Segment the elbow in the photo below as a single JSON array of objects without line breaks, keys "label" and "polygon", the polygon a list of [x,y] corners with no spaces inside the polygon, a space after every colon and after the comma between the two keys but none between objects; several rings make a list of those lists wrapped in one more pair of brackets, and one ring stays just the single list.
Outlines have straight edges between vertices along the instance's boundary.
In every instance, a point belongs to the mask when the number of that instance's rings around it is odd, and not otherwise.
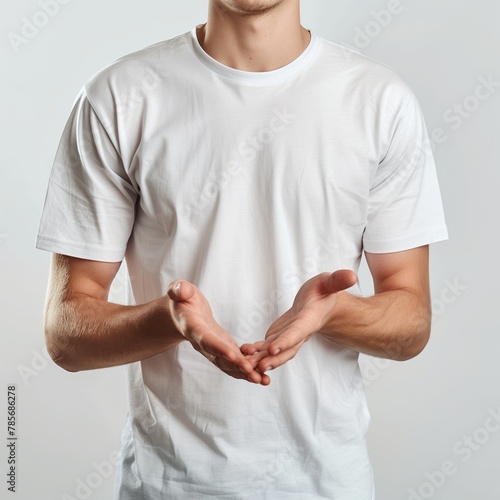
[{"label": "elbow", "polygon": [[411,355],[406,360],[412,359],[422,353],[429,341],[430,337],[430,325],[423,331],[419,332],[415,340],[415,344],[412,351]]},{"label": "elbow", "polygon": [[429,324],[421,325],[417,328],[411,331],[408,331],[399,335],[394,343],[394,347],[387,351],[389,358],[396,361],[407,361],[416,357],[424,350],[430,339],[430,320]]},{"label": "elbow", "polygon": [[68,372],[76,372],[80,371],[80,367],[75,362],[72,353],[70,337],[60,326],[61,322],[63,324],[65,323],[57,320],[57,315],[51,314],[47,312],[45,317],[44,332],[47,351],[54,363]]},{"label": "elbow", "polygon": [[404,344],[400,350],[392,359],[396,361],[407,361],[412,359],[419,355],[425,348],[427,344],[429,339],[429,335],[424,332],[423,332],[409,336],[408,340],[404,342]]},{"label": "elbow", "polygon": [[421,300],[412,308],[412,312],[408,317],[405,331],[398,334],[396,342],[397,346],[393,351],[394,356],[390,356],[392,360],[401,361],[407,361],[414,358],[423,352],[428,343],[430,338],[432,310],[431,309],[430,300]]},{"label": "elbow", "polygon": [[80,368],[72,360],[69,354],[69,350],[67,346],[64,346],[62,342],[52,333],[48,333],[46,329],[45,335],[47,351],[49,355],[55,364],[66,371],[74,373],[80,371]]}]

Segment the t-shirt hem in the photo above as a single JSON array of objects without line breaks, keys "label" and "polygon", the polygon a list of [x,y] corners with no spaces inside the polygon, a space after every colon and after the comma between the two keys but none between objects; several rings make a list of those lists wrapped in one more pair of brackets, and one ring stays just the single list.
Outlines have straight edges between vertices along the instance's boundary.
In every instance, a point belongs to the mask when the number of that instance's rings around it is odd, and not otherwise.
[{"label": "t-shirt hem", "polygon": [[125,252],[124,248],[119,249],[88,245],[83,245],[72,242],[65,241],[50,237],[44,236],[39,234],[36,239],[35,248],[42,250],[78,258],[107,262],[122,262]]},{"label": "t-shirt hem", "polygon": [[402,251],[446,240],[449,238],[447,228],[445,227],[440,229],[429,232],[421,233],[417,235],[408,236],[403,238],[399,238],[392,240],[377,241],[373,240],[363,240],[363,247],[366,252],[373,253],[388,253]]}]

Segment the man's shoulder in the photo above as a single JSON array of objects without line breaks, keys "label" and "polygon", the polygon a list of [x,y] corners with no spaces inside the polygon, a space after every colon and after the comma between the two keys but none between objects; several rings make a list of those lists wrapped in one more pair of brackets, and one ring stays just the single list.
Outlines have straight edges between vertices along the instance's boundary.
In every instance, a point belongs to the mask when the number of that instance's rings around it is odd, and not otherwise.
[{"label": "man's shoulder", "polygon": [[353,47],[341,44],[322,38],[324,56],[328,58],[333,62],[341,69],[348,69],[352,71],[358,71],[376,73],[384,76],[388,78],[393,77],[397,77],[397,72],[390,66],[382,62],[369,57]]},{"label": "man's shoulder", "polygon": [[159,83],[164,76],[178,67],[180,60],[186,57],[187,39],[188,33],[184,33],[171,38],[163,40],[121,57],[94,74],[85,84],[85,91],[91,101],[103,95],[117,94],[126,95],[153,87]]},{"label": "man's shoulder", "polygon": [[393,98],[397,96],[407,101],[412,93],[412,90],[404,78],[399,74],[397,70],[382,62],[371,58],[354,48],[323,39],[322,63],[331,69],[332,74],[343,75],[343,80],[350,83],[352,90],[365,90],[370,93],[381,94],[391,94]]}]

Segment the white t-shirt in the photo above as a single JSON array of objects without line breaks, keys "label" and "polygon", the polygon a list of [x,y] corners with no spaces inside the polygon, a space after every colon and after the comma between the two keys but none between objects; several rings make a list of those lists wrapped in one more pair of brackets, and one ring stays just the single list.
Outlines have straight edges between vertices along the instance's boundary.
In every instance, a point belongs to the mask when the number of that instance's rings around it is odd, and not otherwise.
[{"label": "white t-shirt", "polygon": [[[421,111],[412,91],[392,69],[314,35],[307,49],[293,62],[274,71],[259,73],[240,71],[222,65],[203,52],[194,30],[121,58],[88,81],[73,108],[54,162],[36,247],[80,258],[114,262],[126,259],[130,281],[130,303],[144,303],[165,294],[168,284],[179,277],[195,283],[208,298],[216,320],[241,344],[263,339],[269,324],[289,308],[300,285],[317,273],[345,268],[357,270],[363,250],[379,253],[405,250],[447,238],[438,184]],[[365,440],[369,420],[357,353],[317,335],[303,346],[294,360],[272,372],[272,383],[268,388],[233,379],[222,373],[185,342],[170,351],[127,367],[129,411],[123,434],[123,456],[117,476],[117,496],[120,500],[197,499],[209,497],[220,499],[372,500],[374,496],[372,472]]]}]

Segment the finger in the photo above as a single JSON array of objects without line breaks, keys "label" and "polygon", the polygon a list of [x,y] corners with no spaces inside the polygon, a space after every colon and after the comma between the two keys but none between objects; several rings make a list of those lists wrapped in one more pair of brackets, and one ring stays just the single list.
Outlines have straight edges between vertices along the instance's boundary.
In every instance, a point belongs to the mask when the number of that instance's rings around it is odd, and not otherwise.
[{"label": "finger", "polygon": [[219,358],[224,361],[224,370],[238,370],[243,373],[247,377],[254,372],[252,379],[259,383],[260,381],[260,375],[255,370],[254,364],[247,360],[236,343],[232,336],[216,324],[213,329],[202,323],[196,330],[189,332],[188,339],[196,350],[213,362],[215,358]]},{"label": "finger", "polygon": [[255,353],[254,354],[245,356],[245,360],[246,358],[251,364],[254,369],[255,369],[258,364],[261,360],[270,355],[265,351],[259,351]]},{"label": "finger", "polygon": [[278,338],[281,332],[277,331],[279,332],[275,333],[269,334],[269,331],[266,335],[266,340],[264,341],[259,342],[258,349],[254,355],[258,353],[262,353],[269,356],[268,349],[272,342]]},{"label": "finger", "polygon": [[270,384],[271,380],[269,376],[260,372],[256,370],[255,370],[248,376],[247,380],[256,384],[260,384],[261,385],[266,386]]},{"label": "finger", "polygon": [[324,292],[330,294],[338,292],[346,289],[351,287],[356,284],[358,279],[356,274],[353,270],[343,269],[333,272],[323,283],[323,288]]},{"label": "finger", "polygon": [[292,348],[304,340],[304,338],[301,330],[295,326],[288,329],[288,331],[273,341],[268,345],[267,350],[270,356],[274,356],[279,354],[281,352],[288,350]]},{"label": "finger", "polygon": [[270,385],[270,380],[269,376],[263,374],[254,369],[250,373],[246,373],[242,371],[237,367],[220,358],[216,358],[214,361],[214,365],[218,367],[220,370],[234,378],[239,379],[244,379],[252,383],[263,385]]},{"label": "finger", "polygon": [[232,364],[227,362],[225,359],[214,356],[212,362],[216,367],[228,375],[234,378],[239,379],[247,379],[248,375]]},{"label": "finger", "polygon": [[239,368],[234,366],[224,359],[214,357],[213,364],[222,371],[233,378],[240,379],[245,379],[249,382],[265,386],[269,385],[271,381],[270,377],[256,370],[256,366],[261,359],[267,356],[267,353],[258,353],[258,359],[252,360],[252,365],[253,369],[250,373],[246,373]]},{"label": "finger", "polygon": [[216,357],[222,358],[233,365],[237,363],[245,360],[244,356],[239,350],[236,343],[234,343],[229,339],[221,337],[218,335],[214,335],[210,332],[206,334],[192,334],[194,340],[202,351]]},{"label": "finger", "polygon": [[192,298],[195,292],[195,286],[189,282],[184,280],[178,280],[171,283],[168,288],[167,291],[169,298],[177,302],[182,302],[187,301]]},{"label": "finger", "polygon": [[283,316],[279,318],[273,323],[271,325],[266,333],[265,337],[266,341],[269,341],[270,337],[276,336],[278,334],[283,331],[296,321],[296,315],[291,315],[288,317]]},{"label": "finger", "polygon": [[265,343],[265,341],[259,341],[252,344],[244,344],[240,347],[240,351],[245,355],[252,355],[262,350],[262,347]]},{"label": "finger", "polygon": [[[249,379],[249,374],[247,373],[238,366],[222,357],[217,356],[201,351],[201,352],[213,365],[226,374],[234,378],[239,379],[245,379],[253,381]],[[258,377],[251,377],[255,379]],[[260,382],[260,376],[259,379]]]},{"label": "finger", "polygon": [[241,359],[243,360],[238,360],[234,365],[246,375],[246,376],[251,377],[252,381],[260,383],[261,374],[256,370],[256,365],[257,367],[258,362],[252,363],[246,358]]},{"label": "finger", "polygon": [[258,350],[252,355],[250,355],[250,359],[259,354],[266,356],[269,356],[268,349],[272,342],[278,338],[282,331],[278,331],[275,333],[270,334],[269,331],[266,335],[266,340],[256,343]]},{"label": "finger", "polygon": [[317,317],[307,316],[305,317],[299,317],[282,331],[275,334],[268,339],[269,343],[267,346],[263,346],[269,353],[272,356],[276,355],[285,350],[290,349],[299,344],[309,339],[313,334],[317,332],[320,327]]},{"label": "finger", "polygon": [[263,375],[266,372],[273,370],[283,365],[295,357],[298,352],[300,348],[306,341],[303,341],[291,348],[281,352],[277,355],[273,356],[269,356],[261,360],[257,368]]},{"label": "finger", "polygon": [[211,337],[208,342],[202,338],[199,343],[202,350],[209,355],[219,358],[217,366],[225,371],[233,370],[234,371],[239,371],[246,377],[251,377],[252,382],[260,383],[261,377],[259,373],[255,371],[255,366],[257,363],[250,362],[240,351],[236,343],[232,344],[233,343],[223,338]]}]

